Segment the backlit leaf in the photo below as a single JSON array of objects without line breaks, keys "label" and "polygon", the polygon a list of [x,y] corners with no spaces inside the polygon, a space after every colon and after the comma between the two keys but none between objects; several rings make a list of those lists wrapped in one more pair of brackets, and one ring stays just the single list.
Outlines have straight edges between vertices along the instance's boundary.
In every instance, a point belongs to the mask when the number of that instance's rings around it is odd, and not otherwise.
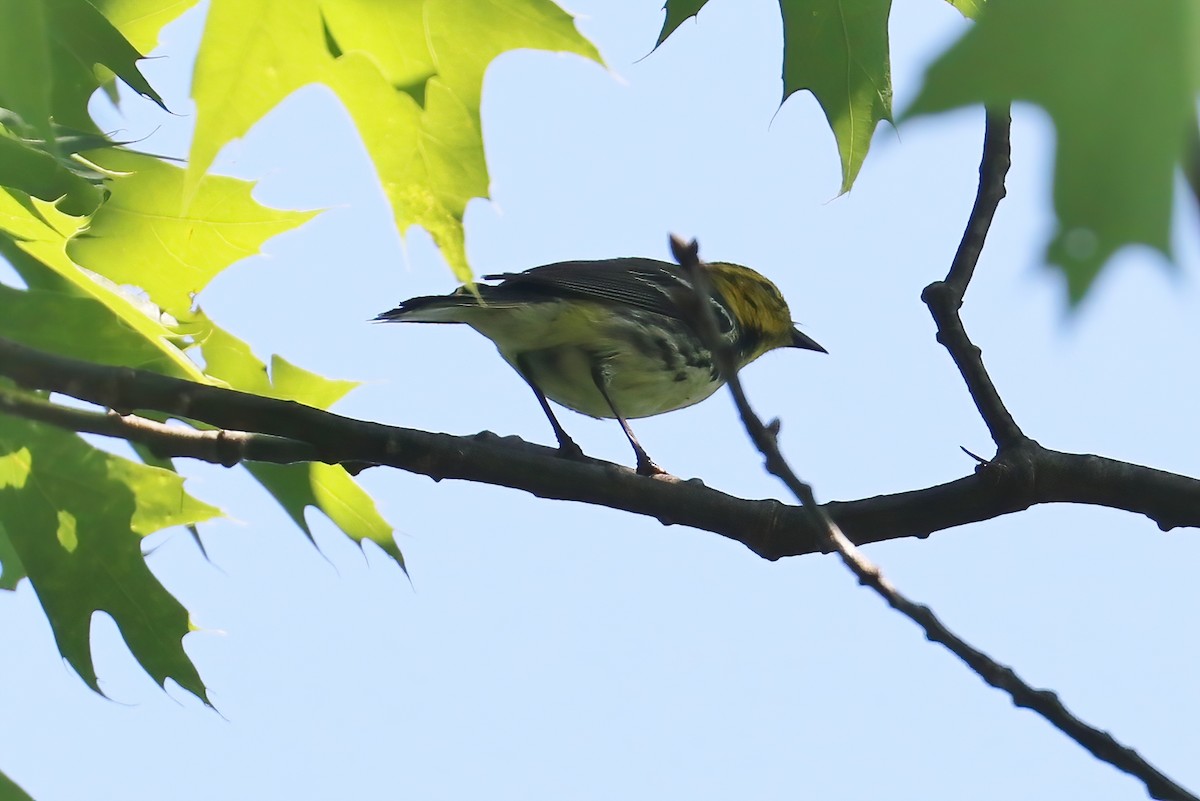
[{"label": "backlit leaf", "polygon": [[95,69],[99,64],[118,76],[135,91],[162,106],[162,99],[140,72],[136,62],[143,56],[88,0],[0,0],[0,70],[0,106],[17,113],[38,137],[50,144],[54,139],[49,119],[59,124],[94,130],[87,108],[88,100],[102,82]]},{"label": "backlit leaf", "polygon": [[[403,567],[403,559],[392,535],[393,529],[379,513],[372,499],[341,466],[318,463],[276,465],[248,462],[245,467],[275,498],[311,540],[313,536],[304,516],[306,508],[313,507],[321,511],[350,538],[360,543],[365,540],[375,542]],[[255,357],[247,344],[213,324],[204,336],[200,347],[208,374],[227,382],[233,388],[262,395],[297,401],[324,409],[354,387],[354,382],[329,379],[301,369],[277,356],[273,357],[270,373],[262,361]]]},{"label": "backlit leaf", "polygon": [[404,561],[393,535],[393,529],[378,512],[372,499],[341,466],[315,463],[281,465],[264,463],[249,463],[246,468],[275,498],[299,527],[312,539],[312,535],[304,516],[306,508],[313,507],[322,511],[339,529],[356,542],[372,541],[392,557],[404,569]]},{"label": "backlit leaf", "polygon": [[240,259],[257,253],[268,238],[296,227],[314,216],[314,212],[279,211],[259,205],[251,196],[252,182],[217,176],[203,178],[189,203],[184,203],[184,169],[148,156],[115,151],[104,153],[99,161],[105,168],[123,172],[110,181],[111,197],[98,209],[87,228],[72,238],[66,251],[74,261],[116,283],[140,287],[159,307],[182,318],[191,306],[193,298],[215,275]]},{"label": "backlit leaf", "polygon": [[598,52],[577,33],[571,17],[547,0],[402,0],[384,4],[360,0],[212,0],[192,89],[197,106],[197,127],[190,154],[187,184],[189,194],[224,144],[247,133],[255,122],[297,88],[321,82],[333,90],[351,115],[387,195],[400,232],[416,224],[429,231],[459,280],[469,280],[462,220],[468,200],[487,195],[488,180],[478,117],[484,71],[495,57],[508,50],[527,48],[573,52],[599,61]]},{"label": "backlit leaf", "polygon": [[985,5],[986,0],[947,0],[950,4],[966,17],[970,19],[975,19],[982,11]]},{"label": "backlit leaf", "polygon": [[60,206],[66,214],[85,215],[93,212],[102,200],[100,188],[70,169],[51,153],[9,135],[0,127],[0,186],[13,188],[46,201],[60,201]]},{"label": "backlit leaf", "polygon": [[142,53],[148,54],[157,47],[159,34],[163,27],[197,4],[200,0],[90,0],[118,30]]},{"label": "backlit leaf", "polygon": [[[134,295],[83,271],[66,255],[67,238],[79,230],[82,220],[60,212],[55,206],[23,196],[19,193],[0,189],[0,255],[4,255],[30,286],[93,298],[109,309],[122,323],[138,333],[172,363],[169,373],[199,381],[206,381],[202,372],[172,341],[177,334],[149,314],[146,306],[138,302]],[[42,322],[48,326],[61,317],[56,314]],[[26,341],[23,333],[15,339]]]}]

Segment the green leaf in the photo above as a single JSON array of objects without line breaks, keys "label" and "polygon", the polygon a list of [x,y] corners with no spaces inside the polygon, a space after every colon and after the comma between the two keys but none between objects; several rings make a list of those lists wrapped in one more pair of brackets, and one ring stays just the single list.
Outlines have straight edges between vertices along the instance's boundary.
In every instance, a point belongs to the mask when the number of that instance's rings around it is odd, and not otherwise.
[{"label": "green leaf", "polygon": [[267,239],[310,220],[316,212],[279,211],[262,206],[251,198],[252,182],[223,177],[204,177],[186,208],[183,203],[184,169],[147,156],[110,150],[96,159],[105,168],[122,172],[108,183],[112,195],[94,214],[88,227],[70,240],[66,251],[74,261],[118,284],[128,284],[142,288],[157,305],[179,318],[187,314],[193,296],[221,271],[242,258],[256,254]]},{"label": "green leaf", "polygon": [[149,54],[157,47],[160,30],[166,25],[197,4],[200,0],[90,0],[100,11],[128,40],[138,51]]},{"label": "green leaf", "polygon": [[[122,79],[127,85],[165,110],[165,103],[137,68],[137,62],[144,56],[87,0],[42,0],[47,10],[50,36],[55,52],[55,69],[56,95],[62,94],[59,86],[77,80],[80,90],[78,99],[73,87],[66,92],[67,103],[63,104],[56,96],[55,111],[56,122],[86,128],[91,126],[86,110],[87,100],[100,83],[92,68],[99,63]],[[81,107],[75,107],[81,101]]]},{"label": "green leaf", "polygon": [[423,110],[411,94],[393,89],[373,60],[358,51],[339,58],[328,79],[358,126],[359,133],[373,161],[401,232],[416,224],[428,230],[458,280],[468,282],[472,276],[467,264],[462,220],[467,201],[472,197],[486,197],[488,180],[477,117],[436,77],[427,80],[422,89],[426,105]]},{"label": "green leaf", "polygon": [[[359,543],[365,540],[374,542],[404,567],[403,558],[392,537],[393,529],[379,513],[372,499],[340,465],[313,463],[280,465],[249,463],[245,467],[276,499],[311,541],[312,535],[304,516],[305,509],[311,506],[320,510],[349,537]],[[269,375],[266,365],[254,355],[247,344],[208,321],[201,314],[198,319],[209,325],[200,345],[207,373],[242,391],[299,402],[325,409],[355,386],[356,382],[328,379],[295,366],[278,356],[273,356]]]},{"label": "green leaf", "polygon": [[665,7],[665,16],[664,23],[656,43],[656,47],[660,45],[687,19],[697,16],[699,12],[709,0],[666,0]]},{"label": "green leaf", "polygon": [[[80,270],[66,254],[67,237],[79,230],[81,220],[61,212],[54,206],[17,193],[0,189],[0,252],[32,287],[94,298],[105,306],[126,326],[137,332],[174,365],[165,372],[203,382],[207,380],[201,371],[174,343],[178,333],[166,327],[158,316],[156,307],[149,306],[110,282]],[[44,326],[63,319],[58,313],[43,321]],[[19,332],[18,340],[25,341],[25,334]],[[146,366],[156,369],[153,362],[147,362]]]},{"label": "green leaf", "polygon": [[0,416],[0,521],[45,610],[61,653],[91,688],[99,692],[90,646],[91,620],[96,611],[110,614],[135,658],[160,685],[171,679],[206,701],[204,684],[181,646],[189,627],[187,610],[163,588],[146,565],[140,549],[141,537],[163,528],[210,519],[220,512],[183,492],[183,479],[171,472],[131,462],[95,448],[75,434],[17,418]]},{"label": "green leaf", "polygon": [[424,0],[398,0],[383,4],[373,0],[340,0],[321,4],[321,13],[329,32],[330,41],[337,47],[337,55],[354,52],[361,53],[374,61],[388,83],[409,93],[421,105],[426,80],[438,73],[435,61],[426,39],[424,24]]},{"label": "green leaf", "polygon": [[37,289],[23,291],[0,285],[0,335],[40,349],[97,363],[146,369],[181,378],[195,379],[195,371],[182,366],[178,358],[112,313],[111,309],[94,298]]},{"label": "green leaf", "polygon": [[6,23],[0,27],[0,105],[17,113],[37,136],[49,144],[54,141],[50,121],[95,130],[87,110],[87,101],[101,83],[94,67],[101,65],[117,75],[137,92],[163,106],[162,100],[140,72],[136,63],[142,56],[88,0],[0,0],[0,16]]},{"label": "green leaf", "polygon": [[977,23],[929,68],[922,90],[905,118],[976,103],[997,104],[1029,100],[1047,110],[1057,130],[1053,199],[1059,225],[1048,248],[1048,259],[1064,271],[1072,303],[1082,298],[1107,260],[1127,244],[1147,244],[1170,258],[1170,222],[1176,166],[1183,157],[1187,133],[1196,115],[1195,96],[1199,85],[1197,47],[1200,37],[1200,5],[1194,0],[1161,0],[1151,3],[1119,2],[1096,3],[1088,0],[1011,0],[989,4]]},{"label": "green leaf", "polygon": [[17,784],[7,777],[4,773],[0,772],[0,801],[34,801],[34,799],[26,793]]},{"label": "green leaf", "polygon": [[0,18],[5,21],[0,27],[0,106],[16,113],[45,141],[52,141],[51,117],[52,111],[51,104],[53,81],[46,78],[52,75],[52,67],[46,4],[27,0],[0,0]]},{"label": "green leaf", "polygon": [[355,542],[372,541],[394,559],[404,569],[404,560],[393,536],[393,529],[378,512],[373,500],[340,465],[312,463],[282,465],[262,463],[249,463],[246,468],[275,498],[312,541],[312,534],[304,516],[305,509],[310,506],[319,509],[342,531]]},{"label": "green leaf", "polygon": [[66,213],[76,215],[87,215],[94,211],[103,197],[99,187],[79,175],[48,151],[10,136],[0,129],[0,185],[16,189],[46,201],[60,201],[60,208]]},{"label": "green leaf", "polygon": [[[783,79],[783,102],[798,91],[810,90],[822,108],[837,142],[842,169],[841,194],[850,190],[862,166],[879,122],[892,119],[892,96],[888,36],[888,22],[892,0],[779,0],[784,30]],[[685,20],[697,14],[708,0],[667,0],[666,15],[657,43],[661,45]],[[949,0],[965,14],[982,0]]]},{"label": "green leaf", "polygon": [[810,90],[821,105],[836,139],[842,167],[842,194],[850,189],[868,152],[873,134],[880,120],[892,120],[892,96],[887,25],[892,0],[780,0],[784,29],[784,99],[801,90]]},{"label": "green leaf", "polygon": [[577,31],[571,16],[549,0],[425,0],[425,29],[430,49],[438,65],[439,77],[478,122],[484,74],[492,61],[505,52],[521,49],[532,49],[575,54],[602,63],[599,51]]},{"label": "green leaf", "polygon": [[0,590],[13,590],[21,578],[26,577],[26,572],[2,522],[0,522]]},{"label": "green leaf", "polygon": [[326,378],[298,367],[277,355],[272,357],[272,367],[269,375],[266,365],[255,356],[247,344],[213,323],[200,312],[191,322],[202,327],[198,336],[207,374],[227,383],[230,387],[241,391],[280,399],[296,401],[319,408],[326,408],[356,386],[358,382]]},{"label": "green leaf", "polygon": [[986,0],[947,0],[947,2],[955,8],[965,17],[972,19],[976,19],[985,7]]},{"label": "green leaf", "polygon": [[351,115],[383,185],[400,232],[416,224],[429,231],[459,280],[469,280],[461,218],[470,198],[487,196],[488,181],[479,122],[479,106],[484,72],[494,57],[510,49],[527,48],[572,52],[600,61],[597,51],[577,33],[571,17],[547,0],[399,0],[385,4],[366,0],[212,0],[192,90],[197,107],[197,126],[190,154],[187,187],[189,193],[225,143],[246,134],[255,122],[297,88],[317,81],[331,87]]},{"label": "green leaf", "polygon": [[277,397],[295,400],[319,408],[326,409],[357,386],[360,382],[338,379],[330,379],[297,366],[278,355],[272,355],[271,370],[272,389]]},{"label": "green leaf", "polygon": [[31,199],[27,194],[17,189],[0,187],[0,230],[16,240],[27,242],[53,242],[65,244],[65,236],[77,229],[82,218],[73,216],[60,211],[54,204]]},{"label": "green leaf", "polygon": [[319,11],[314,0],[282,2],[278,0],[212,0],[193,76],[192,96],[196,103],[196,126],[188,158],[187,193],[191,193],[223,145],[246,134],[255,123],[297,88],[319,81],[328,61]]}]

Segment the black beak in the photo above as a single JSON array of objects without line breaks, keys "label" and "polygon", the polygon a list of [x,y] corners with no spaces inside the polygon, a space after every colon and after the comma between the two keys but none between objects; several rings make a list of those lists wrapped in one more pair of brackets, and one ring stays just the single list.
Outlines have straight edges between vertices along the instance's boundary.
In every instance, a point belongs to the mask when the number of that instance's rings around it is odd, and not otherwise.
[{"label": "black beak", "polygon": [[822,353],[828,353],[828,351],[814,340],[797,329],[793,328],[792,335],[791,347],[816,351]]}]

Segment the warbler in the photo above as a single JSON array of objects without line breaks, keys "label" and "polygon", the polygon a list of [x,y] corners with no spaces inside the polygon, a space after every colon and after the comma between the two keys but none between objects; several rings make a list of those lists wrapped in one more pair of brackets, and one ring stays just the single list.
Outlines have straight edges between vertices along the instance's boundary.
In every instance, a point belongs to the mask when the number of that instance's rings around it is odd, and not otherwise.
[{"label": "warbler", "polygon": [[[465,323],[494,342],[500,353],[533,390],[558,439],[561,454],[581,458],[582,452],[557,419],[547,399],[594,418],[616,418],[636,453],[638,474],[650,475],[664,473],[638,442],[627,420],[660,414],[693,405],[713,394],[724,382],[711,351],[697,331],[695,290],[686,271],[678,265],[646,258],[630,258],[552,263],[520,272],[483,276],[499,283],[464,286],[449,295],[414,297],[375,317],[378,322]],[[721,338],[732,347],[739,369],[775,348],[793,347],[825,353],[824,348],[793,325],[786,302],[773,282],[746,266],[712,261],[704,265],[711,291],[707,294]]]}]

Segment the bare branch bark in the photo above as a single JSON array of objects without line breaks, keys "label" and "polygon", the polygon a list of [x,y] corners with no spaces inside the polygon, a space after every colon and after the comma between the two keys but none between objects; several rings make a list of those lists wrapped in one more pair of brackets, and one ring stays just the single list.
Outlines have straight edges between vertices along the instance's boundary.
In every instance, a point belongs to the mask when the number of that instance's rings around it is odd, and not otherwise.
[{"label": "bare branch bark", "polygon": [[[914,602],[898,590],[866,555],[847,538],[826,508],[818,504],[812,487],[797,476],[778,447],[778,421],[765,425],[752,408],[740,382],[731,348],[721,340],[710,304],[698,304],[700,329],[716,356],[748,435],[765,459],[767,470],[780,479],[801,503],[825,549],[836,552],[861,585],[869,587],[889,605],[920,627],[928,640],[942,644],[988,684],[1007,693],[1014,704],[1038,714],[1100,760],[1141,780],[1153,798],[1200,801],[1197,797],[1105,731],[1084,722],[1069,711],[1053,691],[1032,688],[1009,667],[1001,664],[951,631],[929,607]],[[1020,450],[1036,456],[1042,449],[1024,436],[1005,408],[982,363],[979,352],[968,340],[957,313],[999,200],[1004,196],[1003,180],[1008,168],[1009,112],[989,111],[978,194],[958,253],[946,281],[939,284],[930,307],[939,326],[939,341],[949,349],[1001,450]],[[699,259],[697,242],[686,244],[672,238],[672,249],[679,263],[690,271],[699,297],[707,296],[706,278]],[[1105,472],[1103,462],[1096,457],[1097,474]]]},{"label": "bare branch bark", "polygon": [[219,429],[203,431],[181,426],[174,426],[131,414],[123,415],[113,412],[94,412],[55,404],[38,397],[8,390],[0,386],[0,412],[53,425],[77,432],[97,434],[122,439],[147,446],[153,454],[162,457],[187,457],[230,467],[245,461],[264,461],[278,463],[313,461],[317,453],[311,444],[277,436]]},{"label": "bare branch bark", "polygon": [[[271,435],[309,444],[315,460],[333,463],[369,463],[390,466],[439,479],[452,478],[520,489],[540,497],[589,503],[652,517],[666,525],[677,524],[712,532],[740,542],[758,555],[771,560],[823,551],[817,532],[799,508],[773,500],[743,500],[705,486],[700,480],[638,476],[630,469],[597,460],[582,462],[559,458],[555,449],[485,432],[472,436],[452,436],[352,419],[299,404],[181,380],[146,371],[100,365],[51,354],[0,338],[0,373],[31,389],[49,390],[122,411],[150,410],[231,431]],[[850,501],[832,501],[823,506],[852,541],[863,544],[931,533],[1020,511],[1040,503],[1086,503],[1143,514],[1165,529],[1200,526],[1200,480],[1102,457],[1053,451],[1027,440],[957,480],[917,490]],[[187,430],[171,426],[154,444],[160,454],[199,457],[188,443],[172,443],[169,433]],[[255,452],[256,460],[291,462],[291,455]],[[95,432],[126,436],[115,429]]]},{"label": "bare branch bark", "polygon": [[983,365],[980,349],[969,340],[959,313],[964,296],[983,248],[998,204],[1006,194],[1004,180],[1010,165],[1010,116],[1008,108],[1001,111],[989,110],[981,162],[979,188],[974,205],[958,249],[945,280],[930,284],[921,294],[937,325],[937,341],[947,349],[967,385],[968,390],[997,447],[1001,449],[1021,443],[1025,436],[1007,409]]},{"label": "bare branch bark", "polygon": [[[1048,451],[1024,434],[1004,404],[983,363],[981,350],[969,340],[959,312],[998,204],[1005,195],[1004,180],[1010,165],[1010,109],[988,109],[977,197],[958,250],[945,280],[930,285],[921,294],[937,326],[937,341],[945,347],[963,377],[968,390],[997,447],[997,459],[1007,464],[1027,466],[1028,482],[1036,494],[1052,485],[1061,490],[1066,483],[1079,498],[1091,490],[1091,500],[1103,502],[1105,492],[1114,481],[1123,485],[1143,484],[1143,491],[1154,494],[1159,486],[1172,483],[1170,477],[1126,472],[1126,465],[1099,457],[1073,457]],[[1106,732],[1091,726],[1071,714],[1053,692],[1033,689],[1007,667],[1001,665],[953,635],[927,607],[914,605],[889,586],[881,575],[863,575],[858,567],[852,567],[864,583],[877,578],[879,591],[890,604],[921,625],[930,639],[942,643],[974,669],[986,682],[1009,693],[1015,705],[1037,712],[1099,759],[1141,780],[1153,799],[1191,799],[1198,798]],[[1170,527],[1171,514],[1159,509],[1158,525]],[[1188,514],[1187,510],[1175,509],[1175,514]],[[835,539],[839,534],[834,527],[831,532]]]}]

